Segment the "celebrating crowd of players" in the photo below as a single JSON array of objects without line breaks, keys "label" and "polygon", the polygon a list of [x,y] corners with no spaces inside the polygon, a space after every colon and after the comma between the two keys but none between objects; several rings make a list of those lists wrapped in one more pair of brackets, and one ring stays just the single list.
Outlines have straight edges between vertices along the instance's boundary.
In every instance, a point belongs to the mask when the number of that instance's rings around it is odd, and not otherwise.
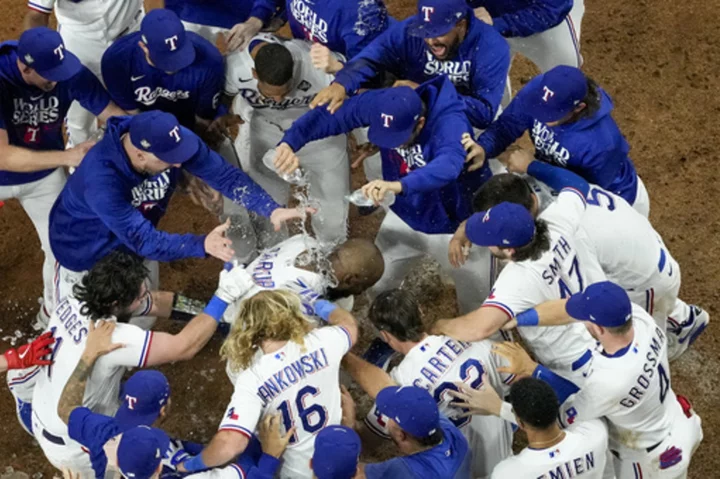
[{"label": "celebrating crowd of players", "polygon": [[[629,157],[629,147],[613,118],[610,94],[580,70],[579,35],[584,6],[581,0],[418,0],[416,13],[404,21],[391,18],[381,0],[171,0],[146,14],[140,0],[31,0],[20,39],[0,43],[0,199],[17,198],[36,227],[45,255],[43,300],[35,325],[44,332],[28,345],[6,351],[1,360],[22,426],[36,440],[50,463],[70,477],[102,477],[115,473],[134,479],[162,477],[253,478],[686,478],[691,457],[703,439],[701,424],[688,399],[672,390],[670,362],[685,352],[709,324],[707,311],[679,299],[680,267],[649,221],[650,198]],[[216,433],[206,445],[169,437],[160,427],[170,411],[170,385],[161,373],[145,368],[194,358],[223,323],[232,324],[221,350],[234,390]],[[211,256],[225,262],[215,294],[205,306],[182,307],[187,298],[159,289],[158,262]],[[427,254],[455,281],[459,318],[425,318],[416,298],[400,287],[407,273]],[[156,228],[175,189],[185,190],[211,214],[241,219],[245,240],[231,239],[229,219],[206,235],[164,233]],[[360,191],[362,215],[386,207],[375,242],[347,237],[351,169],[363,163],[367,181]],[[354,354],[360,327],[351,312],[354,297],[364,293],[370,298],[369,321],[379,334],[364,355]],[[542,72],[512,97],[508,77],[515,51],[531,59]],[[364,421],[358,422],[354,401],[342,383],[356,385],[375,402]],[[178,334],[152,330],[155,320],[189,313],[191,318]],[[384,439],[393,441],[396,455],[385,462],[360,462],[363,449],[371,456]],[[287,223],[309,217],[313,235],[288,235]],[[527,434],[528,447],[513,455],[513,434],[518,427]],[[302,188],[309,201],[287,208],[293,188]],[[513,145],[527,131],[534,149]],[[287,21],[292,39],[272,33]],[[57,32],[46,27],[53,10],[60,25]],[[224,56],[215,45],[220,35],[228,42]],[[127,368],[142,368],[123,383]],[[231,139],[231,125],[241,123],[238,136]],[[509,341],[516,330],[523,344]]]}]

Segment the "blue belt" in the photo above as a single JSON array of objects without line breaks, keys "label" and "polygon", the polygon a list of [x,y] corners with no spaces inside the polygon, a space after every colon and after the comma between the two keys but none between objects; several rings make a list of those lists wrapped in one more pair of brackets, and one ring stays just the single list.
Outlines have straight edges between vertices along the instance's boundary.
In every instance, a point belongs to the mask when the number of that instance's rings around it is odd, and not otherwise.
[{"label": "blue belt", "polygon": [[592,352],[588,349],[581,357],[571,364],[572,371],[575,371],[581,368],[590,361],[590,360],[592,356]]}]

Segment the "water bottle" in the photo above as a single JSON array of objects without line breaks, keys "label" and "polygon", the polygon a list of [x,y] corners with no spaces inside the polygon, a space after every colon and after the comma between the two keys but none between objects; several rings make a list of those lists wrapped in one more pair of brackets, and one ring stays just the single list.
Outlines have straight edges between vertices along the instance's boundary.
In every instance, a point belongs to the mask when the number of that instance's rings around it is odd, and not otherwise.
[{"label": "water bottle", "polygon": [[234,266],[249,264],[257,253],[257,241],[256,236],[247,212],[243,211],[235,214],[227,215],[221,215],[219,220],[223,223],[230,218],[230,226],[226,232],[226,237],[232,241],[231,247],[234,251],[234,255],[230,262]]},{"label": "water bottle", "polygon": [[285,181],[292,184],[300,185],[303,181],[303,173],[299,168],[290,174],[282,173],[276,170],[275,166],[273,161],[276,155],[276,149],[272,148],[266,152],[262,159],[263,164],[270,170],[274,172],[279,176]]},{"label": "water bottle", "polygon": [[[373,200],[366,197],[363,193],[361,189],[357,189],[350,194],[345,197],[347,201],[360,207],[370,207],[375,206]],[[383,200],[378,204],[385,208],[389,208],[395,201],[395,193],[389,191],[385,193]]]}]

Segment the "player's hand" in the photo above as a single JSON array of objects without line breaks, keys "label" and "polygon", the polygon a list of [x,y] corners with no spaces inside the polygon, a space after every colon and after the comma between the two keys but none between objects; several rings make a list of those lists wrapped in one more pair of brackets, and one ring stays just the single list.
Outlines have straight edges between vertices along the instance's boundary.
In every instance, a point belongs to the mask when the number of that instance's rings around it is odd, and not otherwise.
[{"label": "player's hand", "polygon": [[98,358],[125,346],[122,344],[112,342],[112,335],[116,326],[116,322],[107,320],[99,320],[95,321],[90,321],[83,357],[87,359],[90,364]]},{"label": "player's hand", "polygon": [[453,267],[458,268],[464,265],[470,253],[471,243],[465,233],[466,221],[463,221],[458,228],[451,239],[449,245],[449,251],[448,253],[449,261]]},{"label": "player's hand", "polygon": [[265,417],[260,424],[258,433],[263,452],[276,458],[280,458],[285,450],[290,440],[293,436],[296,428],[293,426],[283,437],[280,430],[280,414],[270,414]]},{"label": "player's hand", "polygon": [[374,180],[361,187],[361,189],[366,198],[373,200],[374,204],[378,207],[389,191],[397,195],[402,192],[402,185],[400,181],[394,181]]},{"label": "player's hand", "polygon": [[485,7],[478,7],[473,10],[475,17],[479,20],[489,25],[493,25],[493,20],[490,14]]},{"label": "player's hand", "polygon": [[408,80],[398,80],[394,82],[393,87],[396,87],[407,86],[413,89],[416,89],[419,85],[418,83]]},{"label": "player's hand", "polygon": [[342,413],[341,424],[351,428],[355,430],[356,422],[356,405],[354,400],[348,390],[344,385],[340,385],[341,393],[341,405]]},{"label": "player's hand", "polygon": [[245,48],[253,37],[262,29],[263,24],[261,20],[255,17],[250,17],[245,22],[234,25],[230,31],[226,34],[225,39],[227,43],[227,47],[228,51],[233,51]]},{"label": "player's hand", "polygon": [[82,479],[82,474],[79,472],[74,471],[68,468],[63,468],[62,471],[63,479]]},{"label": "player's hand", "polygon": [[475,171],[483,166],[486,160],[486,153],[484,149],[474,141],[470,133],[464,133],[461,140],[463,146],[466,152],[466,156],[465,163],[472,162],[468,169],[469,172]]},{"label": "player's hand", "polygon": [[354,169],[360,166],[364,161],[366,159],[374,155],[380,151],[379,147],[369,142],[360,145],[351,150],[351,168]]},{"label": "player's hand", "polygon": [[509,365],[496,368],[498,372],[510,374],[514,374],[520,377],[532,376],[533,373],[538,365],[518,343],[508,342],[504,342],[493,345],[492,352],[504,358],[508,361]]},{"label": "player's hand", "polygon": [[505,331],[509,331],[518,327],[517,319],[513,318],[506,323],[501,327],[501,330]]},{"label": "player's hand", "polygon": [[474,415],[492,415],[499,416],[502,405],[502,400],[494,389],[488,383],[487,373],[483,373],[481,385],[479,389],[474,389],[462,382],[456,382],[454,383],[458,390],[447,389],[448,393],[454,398],[450,403],[453,407],[465,409],[457,418],[468,417]]},{"label": "player's hand", "polygon": [[297,208],[280,208],[276,209],[271,213],[270,220],[274,227],[274,231],[280,231],[284,223],[293,219],[304,219],[308,214],[313,215],[318,211],[312,207],[307,207],[303,209]]},{"label": "player's hand", "polygon": [[505,165],[508,171],[512,173],[516,173],[525,174],[530,164],[534,159],[534,155],[530,151],[523,149],[516,149],[503,156],[501,160]]},{"label": "player's hand", "polygon": [[311,109],[318,107],[327,105],[327,109],[332,115],[341,107],[347,96],[344,85],[334,82],[328,86],[322,89],[315,97],[310,104]]},{"label": "player's hand", "polygon": [[44,333],[30,343],[22,346],[17,349],[12,348],[6,351],[3,355],[7,361],[7,370],[16,369],[24,369],[36,366],[51,365],[52,361],[44,358],[52,353],[52,346],[55,341],[52,332],[49,331]]},{"label": "player's hand", "polygon": [[310,55],[313,67],[326,73],[333,74],[341,70],[344,66],[332,53],[328,47],[318,43],[314,43],[311,48]]},{"label": "player's hand", "polygon": [[214,257],[224,262],[227,262],[231,260],[234,254],[234,250],[231,247],[232,241],[224,235],[230,226],[230,218],[228,220],[211,231],[206,237],[204,243],[204,247],[206,254]]},{"label": "player's hand", "polygon": [[96,142],[92,140],[88,140],[77,145],[72,148],[66,150],[62,153],[63,157],[63,166],[70,167],[78,167],[90,149],[94,146]]},{"label": "player's hand", "polygon": [[276,153],[273,164],[277,172],[281,174],[292,174],[299,166],[299,158],[288,144],[283,142],[276,147]]},{"label": "player's hand", "polygon": [[214,295],[229,305],[242,297],[255,286],[255,284],[250,274],[242,266],[236,266],[231,269],[221,271],[218,287]]},{"label": "player's hand", "polygon": [[190,454],[185,450],[182,441],[174,439],[170,439],[167,455],[165,456],[167,458],[162,460],[163,464],[177,470],[178,465],[190,458]]}]

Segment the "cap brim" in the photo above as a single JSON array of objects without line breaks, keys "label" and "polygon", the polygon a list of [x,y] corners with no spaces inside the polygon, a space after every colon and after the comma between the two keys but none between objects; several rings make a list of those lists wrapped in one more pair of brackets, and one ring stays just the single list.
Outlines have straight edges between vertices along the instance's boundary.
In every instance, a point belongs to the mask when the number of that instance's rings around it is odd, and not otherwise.
[{"label": "cap brim", "polygon": [[466,227],[466,236],[472,243],[478,246],[488,247],[489,246],[497,246],[494,241],[488,241],[489,239],[485,233],[485,229],[483,226],[483,219],[486,212],[482,211],[474,214],[467,220]]},{"label": "cap brim", "polygon": [[587,299],[583,293],[578,293],[570,296],[565,306],[566,311],[568,315],[577,320],[590,321],[590,315],[586,309]]},{"label": "cap brim", "polygon": [[72,53],[66,50],[64,52],[65,56],[61,64],[53,68],[46,70],[40,70],[36,69],[36,72],[45,79],[54,82],[59,82],[67,80],[73,77],[81,70],[83,65],[77,57]]},{"label": "cap brim", "polygon": [[388,129],[378,126],[371,125],[368,129],[368,140],[373,144],[381,148],[388,149],[392,149],[397,148],[405,144],[409,141],[415,126],[413,123],[409,128],[399,131],[390,132]]},{"label": "cap brim", "polygon": [[200,146],[200,142],[197,136],[188,129],[184,127],[180,127],[181,136],[183,139],[174,149],[161,153],[154,153],[158,158],[164,162],[171,164],[181,164],[193,157],[198,151]]},{"label": "cap brim", "polygon": [[445,35],[450,32],[459,20],[454,21],[444,24],[428,25],[417,15],[408,23],[408,27],[407,31],[409,35],[422,38],[436,38]]},{"label": "cap brim", "polygon": [[166,55],[158,56],[151,56],[151,60],[156,67],[166,72],[175,72],[183,69],[189,66],[194,62],[196,54],[194,46],[190,38],[187,38],[184,45],[176,51]]},{"label": "cap brim", "polygon": [[159,415],[159,411],[153,414],[148,414],[142,415],[131,412],[128,408],[123,405],[117,411],[114,417],[117,423],[123,431],[130,429],[137,426],[147,426],[151,427],[152,425],[157,419]]}]

